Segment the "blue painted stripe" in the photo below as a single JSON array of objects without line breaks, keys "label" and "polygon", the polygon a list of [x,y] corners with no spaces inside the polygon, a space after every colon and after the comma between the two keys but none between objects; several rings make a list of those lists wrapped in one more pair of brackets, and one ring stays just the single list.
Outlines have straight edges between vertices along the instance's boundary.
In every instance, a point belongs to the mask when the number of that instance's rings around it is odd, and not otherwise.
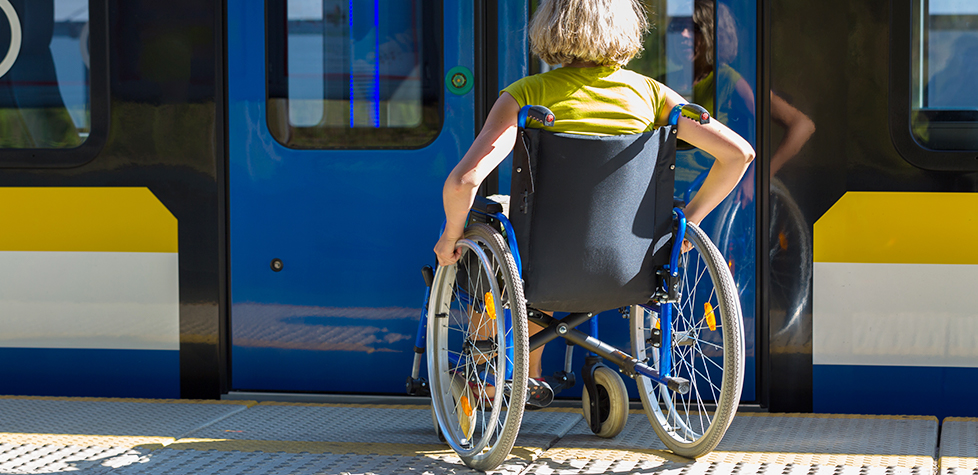
[{"label": "blue painted stripe", "polygon": [[37,348],[0,348],[0,361],[6,362],[0,369],[0,393],[7,395],[88,397],[180,398],[179,350],[59,349]]},{"label": "blue painted stripe", "polygon": [[952,367],[899,366],[813,365],[813,383],[814,411],[825,413],[873,414],[888,415],[932,415],[941,419],[949,416],[978,417],[978,368]]}]

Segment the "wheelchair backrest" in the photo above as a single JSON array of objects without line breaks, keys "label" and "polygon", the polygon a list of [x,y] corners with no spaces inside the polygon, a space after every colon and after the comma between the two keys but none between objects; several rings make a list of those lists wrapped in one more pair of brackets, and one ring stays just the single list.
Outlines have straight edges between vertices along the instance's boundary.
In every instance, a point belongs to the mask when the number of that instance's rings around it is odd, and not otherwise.
[{"label": "wheelchair backrest", "polygon": [[664,126],[653,132],[619,136],[590,136],[549,132],[541,129],[521,129],[514,153],[514,165],[509,216],[515,229],[522,263],[527,303],[536,309],[575,312],[600,311],[648,301],[654,293],[657,280],[656,269],[667,262],[671,247],[666,245],[671,235],[676,143],[675,126]]}]

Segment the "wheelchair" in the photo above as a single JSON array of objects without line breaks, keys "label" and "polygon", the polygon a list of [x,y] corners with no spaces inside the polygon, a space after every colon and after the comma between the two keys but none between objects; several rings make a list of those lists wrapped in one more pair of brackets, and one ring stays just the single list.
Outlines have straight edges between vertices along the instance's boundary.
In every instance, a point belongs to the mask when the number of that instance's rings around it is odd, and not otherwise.
[{"label": "wheelchair", "polygon": [[[561,337],[569,343],[563,380],[573,386],[570,351],[575,345],[589,352],[583,372],[583,413],[593,433],[612,438],[623,430],[628,413],[628,396],[621,376],[600,361],[607,360],[636,382],[644,411],[661,441],[676,454],[694,459],[715,449],[732,421],[739,402],[744,374],[744,330],[738,294],[725,259],[700,228],[687,221],[673,197],[677,124],[680,115],[706,123],[709,113],[692,103],[674,108],[668,124],[653,132],[617,137],[575,136],[526,127],[528,119],[552,126],[554,115],[541,106],[525,106],[520,112],[517,145],[514,150],[513,181],[508,217],[500,203],[479,197],[471,210],[464,237],[457,243],[463,254],[455,265],[423,269],[428,291],[416,341],[414,365],[406,386],[409,394],[431,394],[434,427],[468,467],[489,471],[504,462],[517,438],[527,400],[529,352]],[[598,340],[596,314],[618,308],[630,321],[631,354]],[[426,360],[430,382],[420,377],[421,360]],[[530,320],[544,329],[529,337]],[[561,319],[542,311],[567,312]],[[590,333],[576,329],[590,321]]]}]

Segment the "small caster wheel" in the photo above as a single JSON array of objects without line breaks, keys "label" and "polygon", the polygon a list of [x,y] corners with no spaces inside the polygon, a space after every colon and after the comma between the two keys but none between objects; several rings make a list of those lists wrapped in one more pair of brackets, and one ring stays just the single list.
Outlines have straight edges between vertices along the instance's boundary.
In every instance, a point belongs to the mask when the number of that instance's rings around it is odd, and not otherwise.
[{"label": "small caster wheel", "polygon": [[[600,422],[600,430],[594,433],[599,437],[606,438],[612,438],[616,436],[624,429],[628,415],[628,403],[627,390],[621,377],[611,368],[602,366],[595,369],[594,378],[597,394],[598,403],[604,416]],[[585,421],[590,421],[590,396],[586,389],[582,395],[582,402]]]}]

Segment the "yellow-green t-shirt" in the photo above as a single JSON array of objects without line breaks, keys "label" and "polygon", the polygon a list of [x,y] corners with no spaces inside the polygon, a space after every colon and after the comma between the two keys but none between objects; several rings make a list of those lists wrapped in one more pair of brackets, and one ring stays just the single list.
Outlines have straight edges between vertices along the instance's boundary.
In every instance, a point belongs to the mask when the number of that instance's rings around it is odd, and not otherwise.
[{"label": "yellow-green t-shirt", "polygon": [[652,79],[631,71],[614,66],[584,68],[564,67],[555,69],[545,73],[524,77],[503,89],[515,98],[521,107],[528,104],[545,106],[553,112],[556,118],[552,131],[589,135],[622,135],[640,133],[653,130],[655,121],[665,104],[662,85]]}]

